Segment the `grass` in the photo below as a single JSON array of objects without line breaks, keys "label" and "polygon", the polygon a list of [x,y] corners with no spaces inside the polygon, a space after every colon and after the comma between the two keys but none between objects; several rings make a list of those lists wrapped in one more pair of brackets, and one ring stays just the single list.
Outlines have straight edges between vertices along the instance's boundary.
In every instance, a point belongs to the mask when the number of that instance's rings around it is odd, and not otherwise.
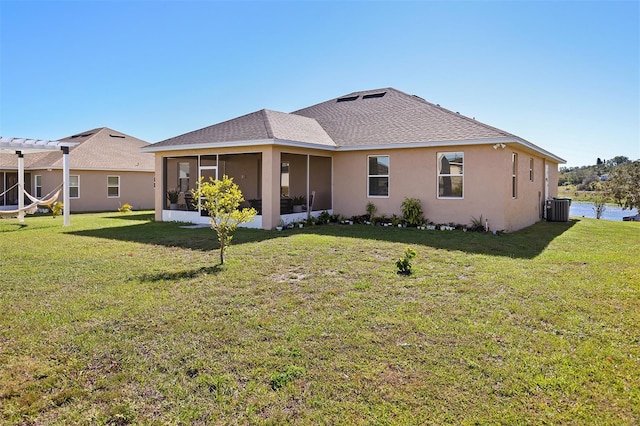
[{"label": "grass", "polygon": [[[640,418],[640,304],[639,223],[583,219],[566,223],[542,223],[513,234],[502,235],[361,226],[322,226],[286,231],[238,230],[223,267],[216,266],[215,236],[210,229],[181,229],[177,224],[152,222],[150,213],[72,215],[70,228],[61,227],[61,218],[28,217],[24,226],[13,220],[0,220],[0,423],[5,424],[448,424],[637,424]],[[417,251],[411,277],[397,275],[395,261],[408,245]]]}]

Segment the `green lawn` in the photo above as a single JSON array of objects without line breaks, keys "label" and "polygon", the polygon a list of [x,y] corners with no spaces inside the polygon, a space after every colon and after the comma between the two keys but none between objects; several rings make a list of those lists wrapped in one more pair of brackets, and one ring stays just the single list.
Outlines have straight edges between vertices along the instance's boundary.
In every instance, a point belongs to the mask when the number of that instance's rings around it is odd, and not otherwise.
[{"label": "green lawn", "polygon": [[[497,236],[466,232],[328,225],[288,231],[238,230],[223,267],[216,267],[218,257],[211,229],[182,229],[175,223],[153,223],[151,214],[135,212],[126,216],[115,213],[72,215],[70,227],[62,227],[62,218],[27,217],[23,227],[14,218],[0,221],[0,424],[345,424],[368,425],[405,424],[638,424],[640,417],[640,223],[583,219],[566,223],[541,223],[516,233]],[[408,245],[418,252],[410,277],[397,276],[394,262]]]}]

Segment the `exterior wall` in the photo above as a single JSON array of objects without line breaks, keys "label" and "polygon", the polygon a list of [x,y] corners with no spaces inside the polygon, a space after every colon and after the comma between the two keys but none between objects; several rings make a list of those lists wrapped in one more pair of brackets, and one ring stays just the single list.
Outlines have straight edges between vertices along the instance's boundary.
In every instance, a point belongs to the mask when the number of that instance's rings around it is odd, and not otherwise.
[{"label": "exterior wall", "polygon": [[[163,157],[260,153],[263,159],[259,163],[251,156],[237,158],[242,161],[232,165],[229,161],[226,171],[241,187],[246,199],[262,198],[262,229],[273,229],[280,221],[280,161],[290,161],[290,196],[306,194],[306,156],[311,154],[310,169],[310,191],[316,191],[314,210],[329,210],[347,217],[366,213],[366,204],[370,201],[376,205],[378,215],[401,215],[401,204],[406,197],[421,199],[425,218],[436,223],[470,224],[473,218],[487,220],[491,230],[514,231],[533,224],[542,218],[545,187],[545,164],[549,165],[549,198],[557,195],[558,164],[542,158],[535,153],[517,149],[508,144],[505,148],[494,149],[492,145],[475,145],[440,148],[426,148],[325,152],[304,149],[269,145],[243,148],[225,148],[214,150],[188,150],[156,153],[156,183],[155,198],[156,220],[163,220],[162,210],[166,208],[163,178]],[[462,199],[438,199],[437,155],[441,152],[464,152],[464,192]],[[367,167],[369,155],[389,155],[389,197],[367,197]],[[511,185],[512,169],[511,156],[513,152],[518,152],[518,193],[516,198],[512,198]],[[534,158],[534,181],[529,180],[529,158]],[[224,174],[222,161],[218,174]],[[329,192],[317,188],[332,188]],[[249,183],[244,189],[240,182]],[[332,168],[333,174],[327,173]]]},{"label": "exterior wall", "polygon": [[[153,172],[117,171],[80,171],[71,169],[70,176],[79,176],[79,198],[70,198],[70,212],[111,211],[116,211],[122,204],[129,203],[136,210],[152,209],[154,205],[153,192]],[[42,196],[46,195],[62,183],[62,170],[30,170],[30,187],[35,189],[35,175],[42,175]],[[120,176],[120,196],[116,198],[107,198],[107,176]],[[62,202],[62,193],[58,199]]]},{"label": "exterior wall", "polygon": [[[529,182],[529,159],[533,154],[518,152],[518,197],[514,200],[511,195],[511,154],[513,150],[509,147],[494,149],[492,145],[474,145],[457,147],[338,152],[334,158],[334,180],[339,183],[334,194],[334,211],[345,216],[366,214],[366,203],[370,201],[376,205],[378,215],[401,215],[401,204],[406,197],[417,198],[421,200],[425,217],[436,223],[470,224],[473,218],[484,218],[492,230],[514,231],[530,225],[541,219],[542,199],[538,196],[544,197],[544,159],[534,156],[534,182]],[[437,156],[438,152],[464,152],[464,180],[463,199],[438,199]],[[367,197],[367,159],[368,155],[389,155],[389,197]],[[557,181],[557,163],[549,168],[556,171],[555,175],[550,175],[550,192]]]}]

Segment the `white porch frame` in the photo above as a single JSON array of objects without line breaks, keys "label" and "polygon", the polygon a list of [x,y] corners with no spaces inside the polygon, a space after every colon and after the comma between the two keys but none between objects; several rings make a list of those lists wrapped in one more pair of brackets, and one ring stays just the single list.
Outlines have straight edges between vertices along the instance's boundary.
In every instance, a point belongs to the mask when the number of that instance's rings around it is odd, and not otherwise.
[{"label": "white porch frame", "polygon": [[[18,155],[18,208],[21,210],[24,206],[24,154],[42,152],[48,152],[61,150],[63,155],[63,202],[64,206],[63,213],[63,226],[69,226],[70,222],[69,179],[69,154],[70,148],[78,145],[78,143],[33,139],[0,137],[0,153],[8,153]],[[19,222],[24,222],[24,212],[20,211],[18,214],[18,218]]]}]

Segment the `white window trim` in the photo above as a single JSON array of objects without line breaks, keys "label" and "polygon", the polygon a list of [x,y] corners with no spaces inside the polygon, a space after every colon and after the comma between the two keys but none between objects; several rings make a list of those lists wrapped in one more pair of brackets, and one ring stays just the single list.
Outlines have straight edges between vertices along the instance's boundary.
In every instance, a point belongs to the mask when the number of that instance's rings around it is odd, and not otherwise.
[{"label": "white window trim", "polygon": [[[437,199],[450,200],[463,200],[465,192],[465,184],[464,171],[466,167],[464,159],[465,155],[464,151],[443,151],[436,153],[436,172],[437,176],[436,187],[436,195]],[[463,174],[440,174],[439,170],[440,168],[438,163],[440,155],[450,154],[448,153],[461,153],[463,161]],[[462,177],[462,194],[460,197],[450,196],[440,196],[440,176],[457,177]]]},{"label": "white window trim", "polygon": [[535,164],[534,159],[533,157],[530,157],[529,166],[529,180],[530,182],[534,182],[534,168]]},{"label": "white window trim", "polygon": [[[390,155],[386,154],[372,154],[367,156],[366,160],[367,180],[367,198],[385,199],[390,198],[391,187],[390,182],[390,176],[391,164]],[[369,169],[369,161],[371,157],[388,157],[388,174],[384,175],[371,175]],[[370,177],[386,177],[388,180],[388,191],[387,195],[370,195]]]},{"label": "white window trim", "polygon": [[[78,193],[76,197],[74,197],[70,195],[69,199],[79,199],[80,197],[80,176],[78,175],[70,175],[69,186],[69,193],[71,192],[70,189],[71,188],[77,188],[77,191]],[[72,177],[76,177],[77,179],[77,186],[72,186],[71,183],[71,179]]]},{"label": "white window trim", "polygon": [[[42,197],[42,175],[34,175],[34,182],[35,196],[38,197]],[[40,184],[38,186],[38,179],[40,182],[39,181]],[[40,192],[38,192],[38,189],[40,189]]]},{"label": "white window trim", "polygon": [[[107,198],[120,198],[121,193],[120,182],[120,176],[118,175],[108,175],[107,178]],[[112,187],[117,187],[118,191],[118,195],[117,196],[109,195],[109,188],[114,188]],[[109,184],[109,179],[111,178],[117,178],[118,182],[117,186]]]}]

